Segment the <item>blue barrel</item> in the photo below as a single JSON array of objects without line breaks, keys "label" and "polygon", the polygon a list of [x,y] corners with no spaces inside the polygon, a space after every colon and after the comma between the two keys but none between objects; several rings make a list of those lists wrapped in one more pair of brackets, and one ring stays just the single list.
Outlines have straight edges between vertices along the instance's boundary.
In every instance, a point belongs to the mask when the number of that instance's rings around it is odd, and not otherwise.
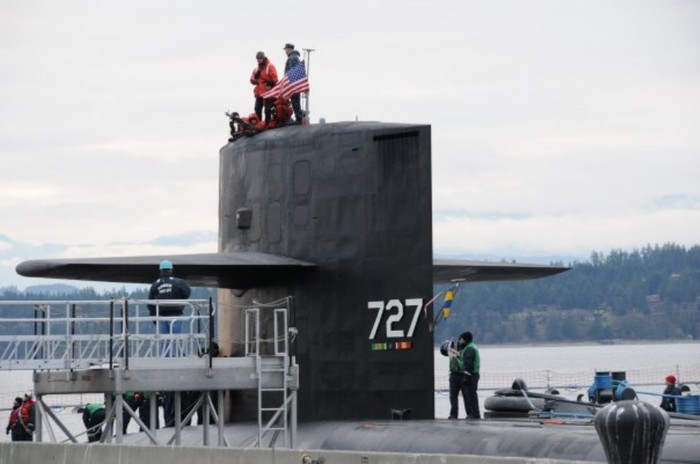
[{"label": "blue barrel", "polygon": [[594,383],[596,390],[603,390],[612,389],[612,378],[610,372],[596,372],[595,376]]},{"label": "blue barrel", "polygon": [[677,412],[683,414],[700,415],[700,395],[688,395],[675,398]]},{"label": "blue barrel", "polygon": [[632,400],[636,398],[636,393],[633,389],[628,386],[628,382],[625,380],[617,382],[614,392],[615,401]]},{"label": "blue barrel", "polygon": [[616,372],[612,372],[611,375],[613,381],[626,381],[626,372],[624,371],[618,371]]}]

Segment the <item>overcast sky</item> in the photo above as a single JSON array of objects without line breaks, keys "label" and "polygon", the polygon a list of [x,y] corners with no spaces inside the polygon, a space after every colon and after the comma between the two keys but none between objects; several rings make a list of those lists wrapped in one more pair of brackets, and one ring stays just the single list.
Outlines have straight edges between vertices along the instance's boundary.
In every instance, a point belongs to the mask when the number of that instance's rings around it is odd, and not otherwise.
[{"label": "overcast sky", "polygon": [[[2,0],[0,8],[0,277],[7,280],[17,262],[34,257],[80,257],[216,251],[218,223],[218,151],[229,135],[225,110],[253,111],[252,86],[247,82],[260,49],[280,68],[284,68],[284,42],[313,50],[310,67],[312,121],[372,120],[432,125],[434,252],[465,257],[588,256],[592,250],[630,249],[668,241],[691,246],[700,240],[700,1],[647,1],[500,1],[496,0],[304,2],[169,1],[123,0],[118,2]],[[34,280],[18,279],[3,284],[30,285]]]}]

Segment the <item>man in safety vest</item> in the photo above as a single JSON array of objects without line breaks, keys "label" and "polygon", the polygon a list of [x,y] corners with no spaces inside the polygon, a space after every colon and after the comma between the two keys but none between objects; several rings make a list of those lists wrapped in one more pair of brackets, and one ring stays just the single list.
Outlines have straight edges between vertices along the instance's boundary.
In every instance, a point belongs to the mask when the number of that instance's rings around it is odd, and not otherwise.
[{"label": "man in safety vest", "polygon": [[24,395],[22,404],[19,408],[19,412],[17,416],[16,433],[16,437],[13,441],[33,441],[33,435],[35,428],[36,414],[35,410],[36,406],[31,394],[28,393]]},{"label": "man in safety vest", "polygon": [[258,117],[258,121],[262,119],[263,106],[265,111],[264,117],[264,121],[266,125],[270,123],[271,115],[271,108],[275,98],[269,98],[265,99],[262,95],[275,86],[278,82],[278,75],[275,67],[261,50],[256,55],[257,65],[253,71],[249,82],[254,85],[255,107],[255,112]]},{"label": "man in safety vest", "polygon": [[22,397],[16,397],[14,401],[6,429],[6,434],[11,434],[12,441],[18,441],[18,436],[20,424],[19,423],[19,415],[21,406],[23,402]]},{"label": "man in safety vest", "polygon": [[461,391],[465,406],[465,410],[468,410],[467,401],[467,385],[465,381],[464,362],[464,352],[466,348],[466,341],[463,333],[458,340],[456,348],[450,346],[448,350],[450,375],[449,376],[449,389],[450,403],[451,407],[450,412],[449,419],[457,419],[459,407],[458,405],[459,395]]},{"label": "man in safety vest", "polygon": [[466,346],[463,352],[463,356],[466,388],[466,406],[468,419],[481,419],[478,396],[477,392],[480,375],[480,357],[479,350],[473,342],[473,336],[471,332],[466,332],[459,337],[465,340]]}]

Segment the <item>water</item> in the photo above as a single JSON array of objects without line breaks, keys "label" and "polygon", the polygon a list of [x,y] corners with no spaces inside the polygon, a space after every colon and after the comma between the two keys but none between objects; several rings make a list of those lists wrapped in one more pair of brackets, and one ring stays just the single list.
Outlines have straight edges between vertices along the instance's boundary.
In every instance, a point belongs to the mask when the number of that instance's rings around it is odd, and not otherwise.
[{"label": "water", "polygon": [[[700,380],[700,343],[663,343],[604,345],[592,344],[533,346],[480,346],[481,370],[479,395],[483,414],[483,400],[492,394],[494,389],[509,388],[515,378],[523,378],[531,389],[543,391],[547,385],[558,388],[566,398],[575,399],[578,394],[584,393],[593,380],[596,371],[625,371],[628,379],[637,392],[648,392],[657,395],[663,393],[665,376],[672,373],[685,382],[691,382],[691,389],[697,393]],[[446,389],[450,362],[436,350],[435,355],[435,377],[436,389]],[[447,393],[436,393],[435,412],[436,418],[446,418],[449,414],[449,398]],[[655,404],[660,403],[660,397],[640,394],[640,399]],[[465,415],[462,404],[460,406],[460,417]]]},{"label": "water", "polygon": [[[663,391],[663,378],[671,372],[685,382],[690,382],[691,390],[698,392],[700,381],[700,343],[690,343],[670,343],[648,344],[539,346],[480,346],[481,366],[480,397],[483,412],[483,401],[496,389],[510,387],[513,379],[519,377],[525,378],[531,388],[545,386],[549,380],[550,385],[561,387],[560,383],[569,386],[561,391],[565,396],[574,398],[592,383],[595,371],[626,371],[633,386],[644,385],[635,390],[659,394]],[[0,408],[10,408],[14,397],[32,390],[32,373],[28,371],[6,371],[0,374]],[[446,388],[448,376],[448,359],[435,350],[435,383],[438,390]],[[84,431],[80,415],[73,412],[73,408],[69,406],[54,411],[71,430]],[[435,395],[436,418],[446,418],[449,413],[449,397],[444,391]],[[79,404],[89,401],[100,401],[100,395],[75,396],[62,404]],[[0,410],[0,424],[6,424],[9,416],[9,410]],[[643,400],[655,404],[661,401],[657,398],[641,396]],[[54,425],[55,432],[59,441],[64,436]],[[136,425],[133,420],[128,431],[137,431]],[[0,441],[8,441],[10,437],[0,433]],[[464,415],[463,405],[460,403],[460,417]]]}]

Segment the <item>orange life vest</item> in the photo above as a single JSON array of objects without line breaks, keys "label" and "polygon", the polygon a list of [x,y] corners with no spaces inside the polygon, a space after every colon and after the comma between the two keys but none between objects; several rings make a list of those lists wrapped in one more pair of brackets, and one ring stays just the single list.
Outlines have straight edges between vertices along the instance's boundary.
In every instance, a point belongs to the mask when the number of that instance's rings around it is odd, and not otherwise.
[{"label": "orange life vest", "polygon": [[[261,96],[270,89],[278,82],[278,75],[275,66],[270,62],[268,58],[265,58],[264,67],[256,66],[253,71],[250,80],[251,84],[255,85],[254,90],[254,95],[256,98]],[[267,83],[274,83],[271,85]]]},{"label": "orange life vest", "polygon": [[19,418],[26,428],[30,423],[30,407],[35,405],[35,401],[31,400],[25,400],[22,405],[20,409]]}]

